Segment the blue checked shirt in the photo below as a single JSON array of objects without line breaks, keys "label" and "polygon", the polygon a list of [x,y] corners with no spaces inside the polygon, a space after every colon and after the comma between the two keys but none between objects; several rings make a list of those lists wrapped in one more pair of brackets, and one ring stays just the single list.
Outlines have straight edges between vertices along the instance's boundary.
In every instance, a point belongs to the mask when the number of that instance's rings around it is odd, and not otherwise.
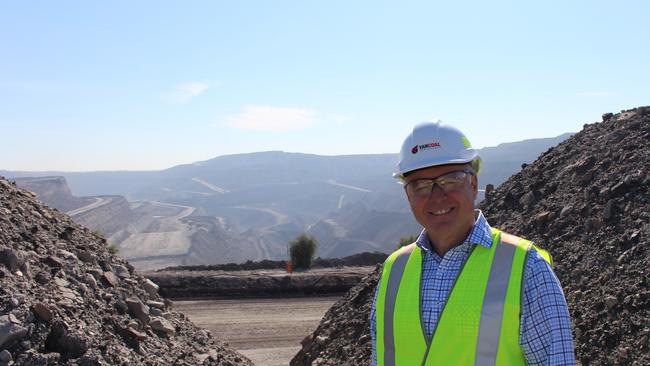
[{"label": "blue checked shirt", "polygon": [[[528,365],[575,365],[575,360],[569,311],[559,282],[548,263],[533,249],[529,255],[524,274],[524,291],[519,342],[522,348]],[[471,252],[474,245],[481,245],[490,249],[492,243],[491,228],[480,210],[476,210],[477,218],[469,235],[462,244],[448,251],[442,258],[432,249],[425,231],[421,232],[416,243],[424,252],[423,261],[421,293],[421,309],[427,340],[431,338],[444,306],[462,266]],[[376,294],[370,317],[370,328],[372,339],[373,366],[376,365],[376,316],[375,312]]]}]

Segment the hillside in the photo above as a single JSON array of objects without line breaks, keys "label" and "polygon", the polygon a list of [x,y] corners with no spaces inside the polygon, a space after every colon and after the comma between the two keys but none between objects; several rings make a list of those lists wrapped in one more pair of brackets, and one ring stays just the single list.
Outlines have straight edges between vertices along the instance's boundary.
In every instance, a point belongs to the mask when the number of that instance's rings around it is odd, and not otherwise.
[{"label": "hillside", "polygon": [[[397,157],[393,154],[327,156],[271,151],[218,157],[207,161],[177,166],[162,171],[142,172],[114,172],[62,173],[60,177],[37,177],[44,173],[6,172],[16,178],[18,185],[33,190],[41,200],[71,215],[77,222],[103,233],[109,241],[120,248],[120,254],[137,268],[147,270],[176,265],[202,265],[286,258],[286,244],[300,234],[306,232],[316,237],[320,244],[317,255],[324,257],[339,257],[367,251],[391,252],[401,237],[417,234],[420,228],[411,217],[402,188],[391,176]],[[482,177],[482,184],[497,184],[519,169],[522,163],[531,162],[539,153],[569,136],[562,135],[557,137],[519,141],[482,149],[485,155],[486,172]],[[70,191],[77,195],[92,195],[87,197],[71,196]],[[79,201],[84,201],[87,206],[77,207]],[[62,192],[58,198],[50,192]],[[61,187],[67,182],[71,188]]]},{"label": "hillside", "polygon": [[0,364],[31,365],[197,365],[251,365],[250,361],[186,319],[184,315],[173,310],[173,304],[159,295],[157,285],[143,277],[126,261],[109,253],[105,241],[86,228],[74,223],[69,217],[38,202],[32,193],[18,188],[0,176],[0,314]]},{"label": "hillside", "polygon": [[[480,207],[492,225],[533,240],[551,252],[555,261],[555,270],[564,288],[572,318],[577,360],[585,365],[650,365],[650,277],[647,270],[650,265],[650,127],[650,107],[642,107],[615,114],[604,114],[602,122],[585,125],[582,131],[542,154],[538,159],[510,178],[487,197]],[[309,365],[318,360],[318,365],[368,365],[371,352],[368,318],[379,274],[378,270],[364,280],[328,311],[317,330],[303,341],[302,351],[292,360],[292,365]]]}]

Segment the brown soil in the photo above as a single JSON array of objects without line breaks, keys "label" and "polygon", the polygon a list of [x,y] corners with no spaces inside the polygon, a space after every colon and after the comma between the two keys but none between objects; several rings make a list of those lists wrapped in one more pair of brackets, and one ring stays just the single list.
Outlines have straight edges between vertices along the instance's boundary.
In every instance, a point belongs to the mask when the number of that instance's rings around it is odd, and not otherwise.
[{"label": "brown soil", "polygon": [[234,348],[251,359],[258,366],[283,366],[288,364],[290,359],[300,350],[300,341],[314,330],[327,310],[339,297],[317,297],[238,299],[208,300],[186,300],[174,302],[175,308],[188,316],[194,323],[218,336]]}]

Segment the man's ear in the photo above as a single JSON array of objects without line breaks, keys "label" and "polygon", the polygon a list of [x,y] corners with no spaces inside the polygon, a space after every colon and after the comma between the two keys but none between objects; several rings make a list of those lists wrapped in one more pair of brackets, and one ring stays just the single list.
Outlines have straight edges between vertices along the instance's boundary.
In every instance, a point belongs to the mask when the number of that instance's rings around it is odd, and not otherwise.
[{"label": "man's ear", "polygon": [[473,193],[474,199],[476,199],[478,194],[478,179],[476,175],[474,173],[471,177],[471,182]]}]

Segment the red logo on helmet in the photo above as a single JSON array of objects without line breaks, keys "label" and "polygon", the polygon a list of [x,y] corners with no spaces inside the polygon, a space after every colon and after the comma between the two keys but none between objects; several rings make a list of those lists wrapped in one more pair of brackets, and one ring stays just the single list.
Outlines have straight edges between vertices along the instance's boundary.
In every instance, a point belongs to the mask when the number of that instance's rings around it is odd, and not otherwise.
[{"label": "red logo on helmet", "polygon": [[418,145],[415,145],[411,150],[412,154],[416,154],[418,151]]}]

